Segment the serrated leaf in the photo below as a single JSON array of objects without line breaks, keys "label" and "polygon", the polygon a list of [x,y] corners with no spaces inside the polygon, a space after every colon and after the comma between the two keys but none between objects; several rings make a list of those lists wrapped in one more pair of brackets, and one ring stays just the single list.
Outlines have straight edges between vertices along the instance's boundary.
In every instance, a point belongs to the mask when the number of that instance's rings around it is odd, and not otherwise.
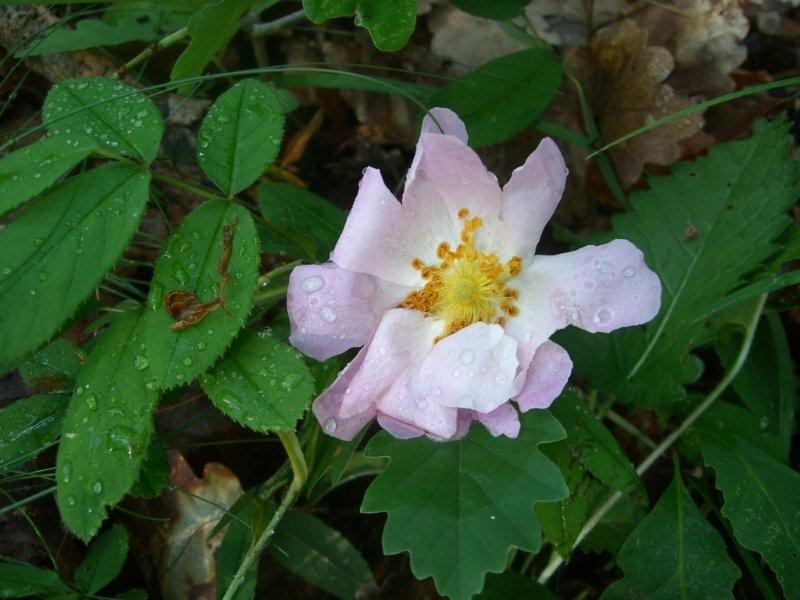
[{"label": "serrated leaf", "polygon": [[[267,221],[284,230],[293,232],[306,238],[310,237],[316,247],[309,257],[319,261],[327,261],[334,247],[344,226],[346,215],[341,209],[319,196],[309,191],[287,183],[268,182],[258,186],[259,207],[262,214]],[[280,253],[303,257],[309,255],[305,246],[288,240],[284,242],[277,239],[275,235],[268,233],[261,244],[264,252]]]},{"label": "serrated leaf", "polygon": [[59,136],[40,139],[0,160],[0,215],[20,205],[48,188],[63,175],[68,172],[96,149],[98,145],[88,137],[76,136],[68,141],[66,137]]},{"label": "serrated leaf", "polygon": [[484,428],[474,427],[463,440],[442,443],[420,438],[412,440],[398,440],[383,432],[375,436],[367,447],[366,454],[373,457],[390,457],[390,464],[371,484],[364,497],[362,513],[388,512],[383,535],[383,546],[386,555],[410,551],[412,572],[419,578],[433,576],[438,592],[455,599],[468,598],[482,589],[486,572],[501,572],[505,567],[510,549],[514,547],[529,551],[537,551],[541,542],[541,532],[532,510],[534,503],[559,500],[569,493],[559,471],[538,449],[537,445],[564,439],[564,429],[547,411],[531,411],[522,417],[523,426],[517,439],[493,438]]},{"label": "serrated leaf", "polygon": [[714,303],[742,282],[743,278],[778,248],[772,242],[791,223],[785,211],[797,199],[799,164],[787,154],[791,142],[785,119],[758,122],[751,139],[715,145],[705,157],[675,165],[670,176],[650,178],[649,189],[631,195],[632,210],[611,220],[616,235],[630,240],[643,250],[647,263],[660,276],[663,288],[661,313],[645,328],[628,328],[601,336],[586,334],[572,327],[558,336],[573,357],[577,371],[601,390],[617,393],[621,399],[659,407],[685,398],[683,386],[700,376],[701,364],[689,351],[708,338],[705,323],[698,319]]},{"label": "serrated leaf", "polygon": [[241,425],[260,432],[293,430],[298,420],[304,413],[314,393],[314,381],[300,354],[290,346],[262,332],[248,332],[241,336],[217,364],[201,378],[202,388],[218,408]]},{"label": "serrated leaf", "polygon": [[481,17],[499,20],[506,20],[513,19],[521,15],[523,7],[531,0],[452,0],[452,4],[462,10]]},{"label": "serrated leaf", "polygon": [[57,338],[21,364],[19,370],[25,384],[36,391],[60,391],[71,390],[75,379],[86,358],[85,353],[80,349],[64,338]]},{"label": "serrated leaf", "polygon": [[133,165],[118,163],[106,165],[71,178],[44,195],[0,232],[0,246],[3,250],[0,259],[0,373],[7,371],[17,360],[49,339],[91,293],[122,253],[138,227],[148,196],[149,174]]},{"label": "serrated leaf", "polygon": [[155,159],[164,131],[163,119],[153,102],[138,90],[118,81],[100,77],[86,77],[59,81],[49,92],[42,109],[43,119],[48,131],[54,136],[62,136],[70,143],[74,143],[78,136],[86,136],[94,140],[103,148],[111,152],[138,158],[147,163]]},{"label": "serrated leaf", "polygon": [[96,344],[81,372],[64,421],[62,437],[57,458],[57,501],[63,520],[78,537],[86,541],[95,534],[106,515],[106,507],[117,503],[129,490],[136,480],[153,431],[152,413],[158,397],[149,369],[142,359],[144,313],[137,311],[121,313]]},{"label": "serrated leaf", "polygon": [[417,5],[417,0],[394,0],[390,3],[383,0],[357,0],[355,11],[355,24],[367,29],[376,48],[386,52],[398,51],[405,46],[414,30],[416,21]]},{"label": "serrated leaf", "polygon": [[616,439],[596,417],[590,412],[583,399],[578,393],[570,390],[559,398],[552,406],[551,412],[561,423],[567,433],[566,443],[575,457],[602,483],[615,489],[635,496],[646,505],[647,497],[638,474],[630,461],[621,449]]},{"label": "serrated leaf", "polygon": [[444,106],[453,109],[464,121],[468,130],[470,145],[476,147],[497,143],[508,139],[534,123],[551,102],[560,84],[563,70],[560,60],[548,49],[532,48],[507,55],[491,61],[453,82],[429,99],[428,106]]},{"label": "serrated leaf", "polygon": [[[752,347],[744,364],[732,384],[735,391],[754,417],[747,421],[763,434],[777,437],[783,452],[783,461],[788,458],[791,447],[791,440],[795,425],[794,417],[797,385],[787,338],[779,316],[772,314],[763,319],[757,328]],[[717,342],[717,350],[726,369],[731,367],[741,345],[739,336],[731,336]],[[753,441],[737,432],[741,437]]]},{"label": "serrated leaf", "polygon": [[100,536],[92,543],[84,560],[75,571],[74,582],[87,594],[94,594],[116,578],[122,569],[128,553],[128,533],[122,525],[116,524],[111,529]]},{"label": "serrated leaf", "polygon": [[4,598],[28,598],[35,595],[43,595],[53,596],[70,592],[70,587],[59,578],[58,574],[53,571],[39,568],[29,564],[16,561],[0,556],[0,594]]},{"label": "serrated leaf", "polygon": [[277,156],[283,134],[284,116],[280,102],[274,89],[255,79],[246,79],[238,83],[218,97],[203,120],[199,131],[197,154],[199,165],[215,185],[230,198],[254,182]]},{"label": "serrated leaf", "polygon": [[57,440],[61,430],[62,420],[68,404],[68,397],[60,394],[44,394],[19,399],[0,411],[0,473],[21,462],[33,459],[36,455]]},{"label": "serrated leaf", "polygon": [[737,540],[743,547],[760,553],[775,573],[787,598],[797,598],[800,594],[800,571],[797,567],[800,562],[800,521],[797,517],[798,501],[800,497],[800,474],[770,457],[737,436],[716,431],[704,430],[701,434],[702,450],[706,465],[713,467],[716,475],[716,485],[722,491],[725,501],[721,512],[730,522]]},{"label": "serrated leaf", "polygon": [[[202,373],[221,356],[241,328],[251,308],[259,265],[258,243],[253,222],[248,211],[241,206],[221,199],[208,201],[191,212],[166,243],[156,264],[152,280],[145,323],[146,355],[158,384],[165,388],[187,383]],[[193,294],[197,303],[212,303],[197,322],[191,318],[174,318],[168,313],[166,304],[172,292],[187,292]],[[228,265],[224,265],[224,254],[229,256]],[[230,243],[225,242],[226,235],[230,235]]]},{"label": "serrated leaf", "polygon": [[[747,441],[760,450],[780,461],[785,462],[787,458],[780,440],[762,427],[760,419],[747,409],[738,405],[718,400],[698,419],[696,429],[718,431],[735,435]],[[692,447],[693,455],[685,454],[688,458],[698,463],[702,462],[700,453],[699,438],[684,438],[682,450],[686,450],[686,446],[696,442]]]},{"label": "serrated leaf", "polygon": [[601,596],[602,600],[628,600],[632,598],[646,598],[654,600],[726,598],[733,598],[732,587],[740,576],[739,570],[728,556],[721,536],[703,517],[685,488],[678,473],[649,515],[645,517],[625,542],[618,556],[618,563],[624,574],[623,579],[611,585]]},{"label": "serrated leaf", "polygon": [[130,493],[138,497],[145,498],[154,498],[160,495],[168,483],[170,469],[165,450],[160,440],[154,437],[149,446],[145,457],[142,462],[138,477],[131,488]]},{"label": "serrated leaf", "polygon": [[284,517],[276,530],[268,551],[274,561],[328,593],[344,600],[361,597],[376,587],[370,569],[359,551],[340,533],[312,515],[297,511],[290,511]]},{"label": "serrated leaf", "polygon": [[205,4],[190,17],[187,27],[191,40],[188,46],[174,64],[170,77],[172,81],[200,75],[211,60],[225,47],[239,29],[239,20],[250,7],[252,0],[220,0],[215,2],[209,2]]}]

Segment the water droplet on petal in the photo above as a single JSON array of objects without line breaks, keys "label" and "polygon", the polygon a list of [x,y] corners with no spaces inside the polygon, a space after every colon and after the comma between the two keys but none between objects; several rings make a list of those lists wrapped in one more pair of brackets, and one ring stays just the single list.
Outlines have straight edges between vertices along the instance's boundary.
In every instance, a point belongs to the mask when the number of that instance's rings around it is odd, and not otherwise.
[{"label": "water droplet on petal", "polygon": [[333,418],[329,418],[324,422],[323,426],[323,430],[326,434],[331,435],[336,431],[337,426],[337,422]]},{"label": "water droplet on petal", "polygon": [[322,320],[328,323],[332,323],[336,321],[337,315],[337,310],[334,308],[329,306],[325,306],[320,309],[319,313]]},{"label": "water droplet on petal", "polygon": [[313,293],[321,289],[324,285],[324,281],[322,277],[316,275],[303,279],[300,286],[303,291],[309,294]]},{"label": "water droplet on petal", "polygon": [[625,278],[631,278],[635,276],[636,274],[636,269],[632,266],[626,266],[623,270],[623,274]]},{"label": "water droplet on petal", "polygon": [[606,324],[612,320],[613,314],[611,310],[607,307],[603,307],[598,309],[594,316],[593,321],[595,324],[600,325]]}]

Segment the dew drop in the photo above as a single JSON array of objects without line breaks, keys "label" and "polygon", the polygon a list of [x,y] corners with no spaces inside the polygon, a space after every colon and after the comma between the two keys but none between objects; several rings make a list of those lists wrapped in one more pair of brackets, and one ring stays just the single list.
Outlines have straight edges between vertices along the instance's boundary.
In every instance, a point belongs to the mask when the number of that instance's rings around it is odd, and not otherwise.
[{"label": "dew drop", "polygon": [[184,365],[188,367],[192,365],[193,363],[192,359],[189,357],[187,357],[182,360],[183,365]]},{"label": "dew drop", "polygon": [[324,422],[323,426],[323,430],[326,434],[331,435],[336,431],[337,423],[334,418],[330,418]]},{"label": "dew drop", "polygon": [[623,274],[625,278],[630,278],[634,277],[636,273],[636,269],[632,266],[626,266],[623,270]]},{"label": "dew drop", "polygon": [[387,351],[386,347],[384,346],[380,346],[378,349],[378,353],[382,356],[386,355]]},{"label": "dew drop", "polygon": [[92,487],[92,491],[96,494],[98,495],[102,493],[103,487],[101,482],[100,481],[96,481],[93,485]]},{"label": "dew drop", "polygon": [[149,366],[149,361],[145,356],[141,355],[137,355],[134,360],[134,365],[137,370],[143,370]]},{"label": "dew drop", "polygon": [[303,291],[309,294],[313,293],[321,289],[324,285],[324,281],[322,277],[316,275],[303,279],[300,286]]},{"label": "dew drop", "polygon": [[207,346],[205,342],[201,341],[199,341],[196,345],[196,349],[199,351],[204,351]]},{"label": "dew drop", "polygon": [[453,369],[452,374],[455,377],[459,377],[461,374],[460,370],[456,368],[457,369]]},{"label": "dew drop", "polygon": [[93,394],[86,395],[85,402],[90,411],[97,411],[98,407],[98,402],[96,396]]},{"label": "dew drop", "polygon": [[603,308],[598,309],[594,316],[593,321],[595,324],[600,325],[607,324],[612,319],[613,315],[612,311],[605,307],[601,307]]},{"label": "dew drop", "polygon": [[69,483],[71,476],[72,472],[72,468],[71,463],[67,462],[62,466],[61,473],[62,471],[62,478],[64,483]]},{"label": "dew drop", "polygon": [[325,306],[320,309],[319,313],[322,320],[328,323],[332,323],[336,321],[337,315],[337,310],[334,308],[329,306]]},{"label": "dew drop", "polygon": [[67,498],[67,502],[68,506],[73,507],[77,504],[77,500],[76,499],[73,495],[69,495]]}]

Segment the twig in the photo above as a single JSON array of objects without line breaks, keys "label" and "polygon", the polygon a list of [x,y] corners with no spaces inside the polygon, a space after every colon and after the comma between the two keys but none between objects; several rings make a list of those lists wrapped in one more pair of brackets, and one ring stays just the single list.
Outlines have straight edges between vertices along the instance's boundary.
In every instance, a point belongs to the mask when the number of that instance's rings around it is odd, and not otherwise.
[{"label": "twig", "polygon": [[222,600],[233,600],[246,575],[272,537],[280,521],[299,495],[308,477],[308,471],[304,456],[298,440],[293,430],[287,432],[278,432],[278,436],[286,451],[293,474],[293,478],[284,498],[266,527],[259,537],[247,552],[224,595]]},{"label": "twig", "polygon": [[120,67],[111,77],[118,78],[123,74],[150,58],[153,54],[169,47],[188,36],[188,27],[184,26],[155,43],[149,46],[129,61]]},{"label": "twig", "polygon": [[[748,325],[742,345],[734,363],[724,377],[686,419],[651,452],[640,464],[636,470],[639,475],[644,474],[683,434],[713,403],[731,383],[743,366],[751,348],[757,326],[766,298],[765,294],[760,297],[751,320]],[[588,520],[578,535],[573,547],[577,547],[619,500],[622,496],[622,492],[615,492]],[[537,580],[541,584],[545,584],[555,572],[563,564],[564,559],[555,552]]]},{"label": "twig", "polygon": [[302,9],[269,22],[263,23],[257,23],[251,26],[250,31],[251,38],[257,38],[266,36],[283,27],[289,26],[299,22],[305,19],[305,13]]}]

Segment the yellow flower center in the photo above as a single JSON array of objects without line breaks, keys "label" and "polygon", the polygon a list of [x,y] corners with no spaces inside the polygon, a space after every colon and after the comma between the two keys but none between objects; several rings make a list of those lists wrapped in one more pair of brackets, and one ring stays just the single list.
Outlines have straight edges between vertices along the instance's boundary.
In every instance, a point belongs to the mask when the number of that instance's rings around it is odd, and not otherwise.
[{"label": "yellow flower center", "polygon": [[460,243],[453,251],[447,242],[440,243],[437,248],[437,257],[442,261],[437,265],[427,265],[417,258],[412,261],[412,267],[420,272],[426,282],[422,288],[411,293],[401,302],[402,307],[414,309],[439,317],[445,321],[445,336],[479,321],[502,324],[507,317],[519,314],[514,302],[518,297],[517,291],[506,286],[506,282],[521,272],[522,258],[516,255],[503,264],[495,254],[485,254],[476,249],[474,243],[474,233],[483,225],[481,217],[469,217],[469,211],[463,207],[457,215],[464,224],[460,236]]}]

